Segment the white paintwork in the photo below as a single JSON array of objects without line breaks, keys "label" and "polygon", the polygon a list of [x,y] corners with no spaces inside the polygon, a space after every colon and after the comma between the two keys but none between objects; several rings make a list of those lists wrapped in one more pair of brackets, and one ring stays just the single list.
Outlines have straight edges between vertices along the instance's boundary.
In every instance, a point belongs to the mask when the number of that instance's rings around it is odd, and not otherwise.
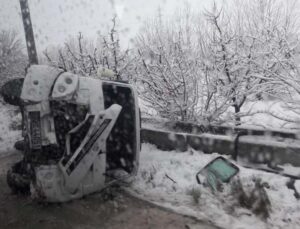
[{"label": "white paintwork", "polygon": [[[56,139],[54,123],[49,103],[49,100],[61,100],[83,105],[87,105],[90,108],[86,120],[89,115],[95,115],[94,123],[79,147],[72,156],[71,161],[75,159],[76,155],[79,153],[83,146],[91,137],[99,123],[107,117],[112,120],[81,161],[76,166],[72,173],[68,174],[67,170],[70,163],[63,166],[61,162],[55,165],[42,165],[35,168],[36,179],[32,182],[31,187],[32,194],[36,195],[40,198],[43,197],[45,201],[54,202],[62,202],[78,198],[93,192],[99,191],[107,185],[105,177],[106,167],[106,139],[109,135],[114,125],[121,110],[121,106],[114,104],[109,109],[104,110],[104,98],[102,87],[103,81],[97,79],[77,76],[70,73],[64,73],[60,70],[53,67],[34,65],[28,69],[28,73],[25,79],[21,97],[25,103],[24,113],[26,117],[30,111],[39,111],[41,115],[42,135],[42,145],[56,144]],[[137,140],[135,152],[134,170],[130,175],[135,175],[137,170],[139,157],[140,145],[140,134],[139,130],[140,124],[138,104],[136,91],[128,84],[108,81],[108,83],[118,86],[126,87],[131,89],[135,102],[136,130],[136,136]],[[77,130],[81,124],[80,124],[68,133],[66,141],[70,141],[70,133]],[[71,154],[67,143],[66,148],[67,154]],[[60,86],[64,86],[66,88],[61,90]],[[103,152],[99,155],[100,150]]]},{"label": "white paintwork", "polygon": [[32,104],[24,106],[24,115],[28,117],[28,112],[33,111],[39,111],[41,118],[41,125],[45,128],[42,128],[42,145],[56,144],[57,142],[55,131],[53,116],[52,118],[49,102],[49,95],[51,94],[51,90],[56,78],[62,73],[62,70],[50,66],[42,65],[32,65],[28,70],[28,72],[25,78],[21,94],[21,99],[26,103]]},{"label": "white paintwork", "polygon": [[76,103],[79,104],[85,104],[89,105],[91,114],[97,114],[102,111],[104,110],[103,92],[102,89],[102,81],[98,79],[83,77],[79,77],[79,85],[77,94],[76,99]]},{"label": "white paintwork", "polygon": [[62,70],[50,66],[42,65],[32,65],[28,70],[26,77],[25,77],[23,86],[21,94],[21,99],[26,102],[27,101],[35,102],[48,101],[51,90],[52,87],[54,82],[58,75],[62,73]]},{"label": "white paintwork", "polygon": [[[58,165],[42,166],[36,167],[36,180],[31,189],[40,199],[43,195],[48,202],[63,202],[78,198],[93,192],[103,189],[105,186],[106,154],[106,149],[105,142],[110,133],[121,110],[121,106],[115,104],[106,110],[98,114],[93,123],[87,135],[68,163],[64,167],[61,161]],[[95,123],[104,121],[107,118],[113,119],[112,120],[91,148],[90,152],[81,160],[71,174],[67,174],[67,169],[90,138],[90,135],[95,132],[95,128],[99,125]],[[103,153],[99,154],[100,150]]]},{"label": "white paintwork", "polygon": [[56,79],[52,92],[52,99],[58,100],[62,100],[62,99],[66,100],[70,100],[73,96],[76,91],[77,91],[79,80],[79,76],[68,72],[66,72],[62,74]]}]

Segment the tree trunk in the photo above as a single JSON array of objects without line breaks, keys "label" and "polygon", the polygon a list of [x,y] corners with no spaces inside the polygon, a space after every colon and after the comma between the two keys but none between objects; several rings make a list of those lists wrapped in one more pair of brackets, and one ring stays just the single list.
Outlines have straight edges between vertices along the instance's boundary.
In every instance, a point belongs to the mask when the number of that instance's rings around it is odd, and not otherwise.
[{"label": "tree trunk", "polygon": [[240,112],[240,105],[239,107],[236,103],[235,105],[233,105],[235,112],[235,126],[237,126],[241,125],[241,118],[236,115]]}]

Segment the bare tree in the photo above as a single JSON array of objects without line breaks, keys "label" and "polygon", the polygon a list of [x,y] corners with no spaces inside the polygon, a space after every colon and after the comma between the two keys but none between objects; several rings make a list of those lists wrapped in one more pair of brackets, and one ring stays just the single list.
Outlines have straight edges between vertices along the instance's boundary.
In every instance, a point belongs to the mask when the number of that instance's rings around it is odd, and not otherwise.
[{"label": "bare tree", "polygon": [[130,80],[131,78],[131,70],[133,66],[133,62],[135,61],[135,57],[131,54],[131,50],[129,49],[122,50],[120,46],[120,42],[119,35],[117,29],[116,18],[115,16],[112,20],[112,27],[109,32],[108,36],[102,36],[103,44],[102,42],[103,57],[103,61],[104,67],[106,67],[114,71],[116,78],[116,80]]},{"label": "bare tree", "polygon": [[202,59],[209,71],[217,89],[217,93],[225,98],[230,98],[232,107],[234,108],[235,125],[241,124],[241,116],[246,115],[240,111],[242,106],[250,100],[254,100],[261,99],[263,94],[274,94],[283,93],[287,87],[283,84],[278,84],[275,92],[274,84],[270,81],[286,68],[290,68],[290,56],[287,39],[288,37],[295,38],[294,21],[291,14],[287,12],[282,1],[272,0],[264,1],[254,0],[252,1],[235,1],[235,4],[228,8],[224,4],[219,8],[214,4],[212,10],[204,12],[205,17],[208,24],[204,27],[198,29],[204,47],[202,50]]},{"label": "bare tree", "polygon": [[[231,121],[236,125],[242,124],[242,116],[250,114],[243,112],[243,108],[246,103],[263,99],[263,95],[272,94],[285,99],[286,103],[291,107],[296,95],[300,93],[298,60],[299,54],[297,19],[293,13],[292,7],[287,8],[288,4],[284,3],[280,0],[237,0],[228,7],[224,4],[219,7],[216,6],[200,15],[194,13],[188,8],[169,19],[164,18],[160,12],[155,20],[149,21],[136,39],[133,56],[130,49],[122,50],[119,41],[116,18],[112,19],[112,26],[108,34],[99,36],[100,43],[96,44],[83,38],[81,32],[76,39],[70,40],[61,48],[57,49],[55,56],[45,53],[47,60],[65,69],[80,74],[88,76],[96,76],[99,69],[108,68],[114,73],[111,79],[130,79],[135,81],[141,98],[145,101],[163,117],[185,121],[195,121],[218,122]],[[298,111],[298,107],[294,103],[293,110]]]},{"label": "bare tree", "polygon": [[126,80],[130,79],[130,74],[128,69],[130,69],[134,59],[130,55],[130,49],[123,51],[120,46],[119,43],[118,33],[116,29],[116,19],[112,18],[112,28],[107,36],[99,35],[100,43],[84,38],[83,34],[79,32],[76,38],[69,39],[64,45],[63,47],[57,47],[53,50],[48,51],[44,50],[44,55],[48,63],[58,66],[68,71],[85,76],[97,76],[100,71],[100,75],[103,76],[102,72],[106,69],[110,69],[114,74],[106,75],[106,78],[113,80]]},{"label": "bare tree", "polygon": [[137,46],[140,59],[137,69],[141,97],[163,117],[185,121],[197,121],[212,122],[221,121],[221,115],[225,112],[232,103],[234,96],[234,92],[225,91],[224,88],[233,87],[233,80],[223,85],[225,72],[221,67],[220,59],[224,63],[223,56],[219,59],[220,53],[216,44],[221,41],[213,40],[217,36],[207,37],[210,35],[214,25],[206,24],[203,18],[197,21],[195,16],[187,7],[184,12],[176,15],[169,21],[164,22],[160,16],[156,20],[147,24],[142,34],[138,37],[136,46]]},{"label": "bare tree", "polygon": [[72,38],[65,42],[64,46],[55,48],[49,51],[47,50],[44,51],[44,56],[46,57],[46,61],[51,64],[62,68],[73,73],[82,75],[87,76],[96,75],[98,69],[101,64],[101,56],[97,48],[92,41],[88,40],[83,37],[82,33],[78,33],[78,35],[76,38]]},{"label": "bare tree", "polygon": [[[251,59],[252,69],[255,69],[255,73],[251,76],[260,82],[253,87],[255,89],[259,88],[263,89],[264,94],[271,94],[278,101],[282,101],[285,105],[286,109],[295,113],[294,118],[300,114],[298,96],[300,92],[299,77],[299,57],[300,53],[299,44],[299,18],[297,14],[297,1],[291,1],[288,3],[282,1],[276,0],[260,1],[256,0],[247,5],[248,10],[244,9],[245,21],[243,25],[246,32],[246,38],[254,44],[255,53]],[[292,122],[292,118],[272,112],[268,114],[287,122]],[[299,117],[293,121],[299,122]]]},{"label": "bare tree", "polygon": [[202,61],[200,61],[198,39],[195,32],[194,22],[194,18],[188,7],[184,12],[178,15],[169,22],[163,22],[161,15],[158,15],[158,19],[154,20],[146,25],[144,30],[137,39],[136,44],[139,60],[137,63],[136,73],[138,80],[138,85],[141,98],[144,100],[162,116],[171,119],[185,121],[192,121],[205,119],[205,121],[210,121],[219,116],[214,116],[211,114],[221,107],[216,102],[214,107],[209,105],[213,103],[215,96],[214,91],[207,88],[212,88],[211,83],[203,69]]},{"label": "bare tree", "polygon": [[216,88],[221,97],[229,99],[227,100],[234,109],[235,115],[235,124],[238,125],[242,123],[239,115],[241,108],[244,104],[249,96],[253,94],[257,94],[257,91],[252,90],[252,87],[258,83],[258,82],[252,75],[256,69],[251,62],[254,50],[253,43],[250,42],[249,46],[246,45],[245,35],[240,28],[241,24],[235,24],[238,20],[238,18],[233,18],[225,8],[219,9],[214,4],[213,10],[205,12],[205,17],[208,23],[207,25],[206,32],[201,34],[206,40],[205,46],[207,46],[202,56],[205,60],[205,64],[210,71],[211,78],[214,78]]},{"label": "bare tree", "polygon": [[27,60],[26,56],[23,52],[24,48],[20,39],[15,31],[11,30],[2,30],[0,33],[0,75],[1,79],[0,80],[0,84],[2,83],[6,80],[12,77],[23,77],[25,73],[25,69],[27,64]]}]

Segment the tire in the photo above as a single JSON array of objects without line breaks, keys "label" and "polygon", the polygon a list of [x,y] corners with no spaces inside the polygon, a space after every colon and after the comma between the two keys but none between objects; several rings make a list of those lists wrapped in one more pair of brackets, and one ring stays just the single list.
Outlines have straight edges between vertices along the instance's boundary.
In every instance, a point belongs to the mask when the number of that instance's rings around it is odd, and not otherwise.
[{"label": "tire", "polygon": [[25,163],[22,161],[20,161],[12,166],[12,167],[7,173],[7,183],[11,189],[14,194],[22,194],[29,195],[30,193],[30,182],[31,180],[29,175],[25,168],[26,168]]}]

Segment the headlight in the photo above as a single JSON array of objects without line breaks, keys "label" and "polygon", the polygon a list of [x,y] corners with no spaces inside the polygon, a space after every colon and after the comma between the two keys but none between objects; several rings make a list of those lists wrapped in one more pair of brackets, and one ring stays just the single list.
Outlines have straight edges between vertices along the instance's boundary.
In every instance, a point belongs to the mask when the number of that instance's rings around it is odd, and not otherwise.
[{"label": "headlight", "polygon": [[60,85],[58,86],[58,90],[60,93],[64,93],[66,91],[66,87],[64,85]]}]

